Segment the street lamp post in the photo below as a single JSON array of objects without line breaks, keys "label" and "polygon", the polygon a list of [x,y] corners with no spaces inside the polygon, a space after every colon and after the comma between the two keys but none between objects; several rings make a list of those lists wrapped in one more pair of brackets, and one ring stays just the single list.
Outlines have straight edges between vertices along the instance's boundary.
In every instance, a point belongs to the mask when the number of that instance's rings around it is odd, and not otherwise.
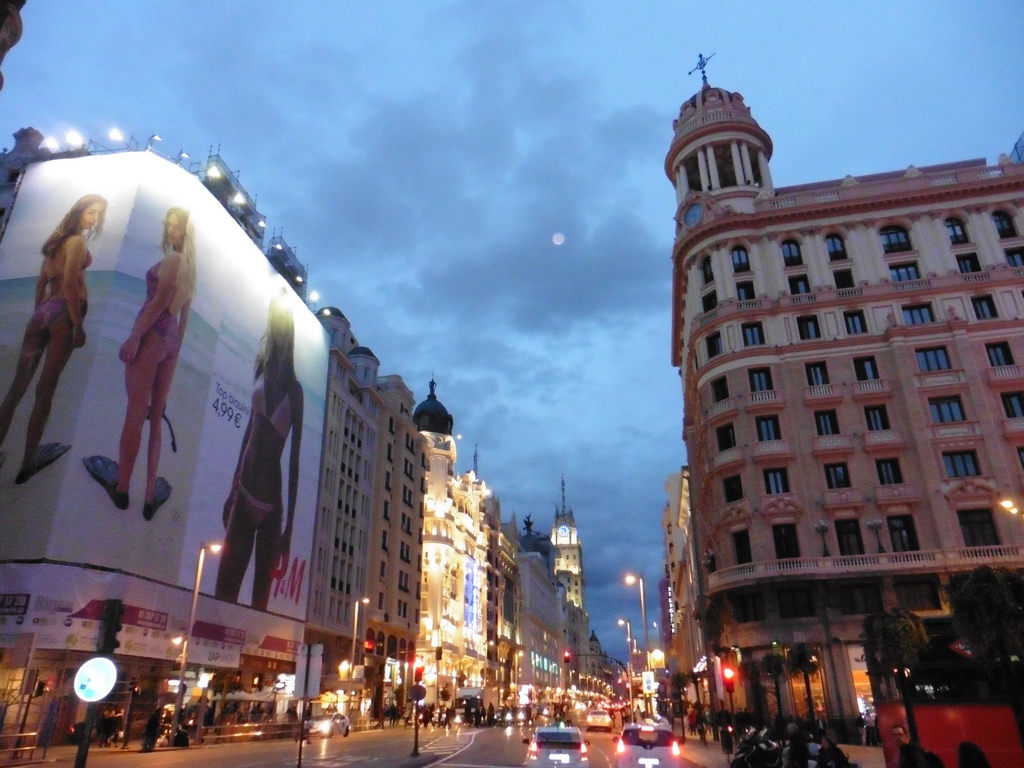
[{"label": "street lamp post", "polygon": [[350,689],[349,706],[349,717],[353,718],[352,707],[352,699],[354,692],[354,684],[355,652],[357,639],[359,619],[359,608],[360,604],[369,604],[369,597],[364,597],[354,602],[353,632],[352,630],[352,643],[350,651],[349,670]]},{"label": "street lamp post", "polygon": [[630,708],[630,718],[632,719],[634,710],[633,695],[633,683],[632,664],[631,664],[633,648],[633,640],[630,621],[627,619],[619,619],[618,624],[626,627],[627,649],[627,688],[629,696]]},{"label": "street lamp post", "polygon": [[187,689],[185,679],[187,660],[198,601],[199,591],[206,551],[216,554],[222,549],[222,545],[218,543],[203,543],[199,550],[197,566],[194,583],[189,618],[182,642],[181,659],[179,674],[179,682],[170,736],[172,747],[180,725],[185,693]]},{"label": "street lamp post", "polygon": [[632,574],[625,575],[625,583],[630,586],[638,582],[639,584],[639,595],[641,607],[641,614],[643,625],[643,631],[645,658],[645,672],[649,667],[649,659],[650,649],[645,594],[644,580],[642,576],[635,576]]}]

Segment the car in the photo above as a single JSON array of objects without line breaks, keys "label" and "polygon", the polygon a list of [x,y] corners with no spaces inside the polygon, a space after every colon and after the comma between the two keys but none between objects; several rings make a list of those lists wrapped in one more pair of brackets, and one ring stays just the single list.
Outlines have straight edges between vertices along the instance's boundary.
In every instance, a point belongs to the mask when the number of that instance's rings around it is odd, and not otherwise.
[{"label": "car", "polygon": [[671,729],[661,724],[631,724],[624,727],[621,734],[614,737],[614,767],[619,768],[681,768],[682,764],[680,741]]},{"label": "car", "polygon": [[604,730],[610,733],[613,728],[613,719],[608,711],[601,709],[591,709],[586,716],[586,731]]},{"label": "car", "polygon": [[588,742],[584,739],[578,727],[568,726],[542,726],[537,728],[532,737],[523,740],[528,746],[526,766],[548,765],[553,766],[578,765],[590,765],[587,750]]},{"label": "car", "polygon": [[337,734],[341,734],[344,738],[350,735],[350,720],[343,714],[337,713],[318,715],[305,723],[310,736],[321,736],[325,738],[329,738]]}]

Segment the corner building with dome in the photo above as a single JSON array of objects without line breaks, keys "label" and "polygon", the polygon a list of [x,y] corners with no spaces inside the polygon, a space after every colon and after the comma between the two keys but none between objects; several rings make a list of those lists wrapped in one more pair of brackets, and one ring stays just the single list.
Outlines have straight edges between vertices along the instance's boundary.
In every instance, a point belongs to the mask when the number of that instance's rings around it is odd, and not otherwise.
[{"label": "corner building with dome", "polygon": [[[707,655],[735,664],[806,643],[819,665],[810,682],[814,708],[842,733],[874,705],[861,639],[865,614],[901,607],[920,614],[933,637],[952,631],[945,588],[951,575],[983,565],[1021,567],[1024,527],[1000,503],[1024,501],[1024,167],[1003,156],[994,165],[972,160],[775,188],[770,168],[774,145],[740,95],[706,84],[682,105],[664,167],[678,197],[673,255],[672,359],[683,381],[684,434],[689,464],[695,574],[703,607],[714,606],[725,619],[720,637],[703,637]],[[782,677],[783,714],[808,715],[803,679]],[[736,707],[756,708],[753,690],[737,685]],[[766,684],[768,712],[777,712],[771,681]]]}]

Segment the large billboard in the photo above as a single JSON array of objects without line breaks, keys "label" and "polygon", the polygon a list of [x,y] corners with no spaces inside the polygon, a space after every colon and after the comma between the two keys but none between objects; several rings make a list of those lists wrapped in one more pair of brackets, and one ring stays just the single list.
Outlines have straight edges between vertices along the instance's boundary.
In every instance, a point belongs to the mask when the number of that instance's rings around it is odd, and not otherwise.
[{"label": "large billboard", "polygon": [[151,153],[137,152],[48,161],[32,166],[22,179],[0,247],[0,526],[0,560],[50,560],[112,569],[191,589],[201,546],[217,541],[225,548],[206,557],[201,590],[226,601],[302,620],[305,614],[319,469],[328,355],[322,326],[230,216],[193,175]]}]

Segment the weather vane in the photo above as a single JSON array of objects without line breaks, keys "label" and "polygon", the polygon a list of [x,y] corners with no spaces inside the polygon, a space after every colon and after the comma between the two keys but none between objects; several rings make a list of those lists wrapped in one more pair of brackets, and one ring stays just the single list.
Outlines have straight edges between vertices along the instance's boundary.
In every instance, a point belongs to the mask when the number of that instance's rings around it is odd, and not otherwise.
[{"label": "weather vane", "polygon": [[688,73],[690,75],[699,70],[702,75],[703,85],[708,85],[708,82],[705,70],[708,63],[715,54],[714,52],[708,57],[704,58],[703,54],[699,54],[698,59],[697,66]]}]

